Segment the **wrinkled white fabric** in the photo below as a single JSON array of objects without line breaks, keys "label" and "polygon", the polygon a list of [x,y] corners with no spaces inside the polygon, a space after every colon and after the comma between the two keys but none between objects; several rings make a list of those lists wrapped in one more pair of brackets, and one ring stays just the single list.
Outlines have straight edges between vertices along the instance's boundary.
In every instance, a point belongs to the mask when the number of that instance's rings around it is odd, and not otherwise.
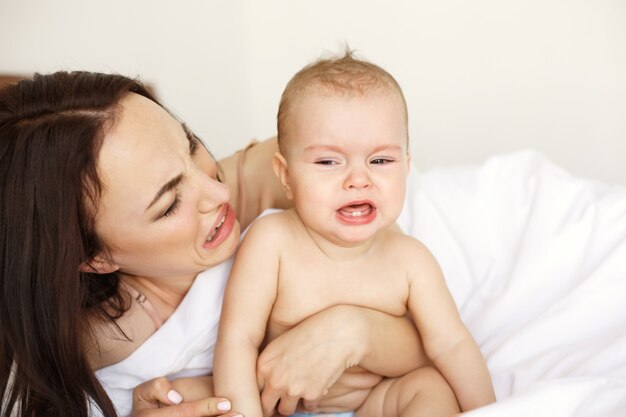
[{"label": "wrinkled white fabric", "polygon": [[626,187],[609,185],[573,177],[537,153],[525,151],[492,158],[479,167],[437,169],[411,179],[406,207],[399,222],[405,232],[423,241],[439,261],[463,319],[479,344],[492,374],[498,402],[468,414],[473,417],[518,416],[626,416]]}]

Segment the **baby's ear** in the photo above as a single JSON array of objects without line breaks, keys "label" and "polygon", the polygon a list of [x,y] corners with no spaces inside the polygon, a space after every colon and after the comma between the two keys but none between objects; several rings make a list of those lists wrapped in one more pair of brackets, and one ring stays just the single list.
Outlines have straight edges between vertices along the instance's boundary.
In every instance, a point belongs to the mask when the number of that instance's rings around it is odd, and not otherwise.
[{"label": "baby's ear", "polygon": [[114,272],[119,270],[119,266],[111,262],[100,256],[96,256],[95,258],[89,261],[82,262],[79,267],[79,271],[82,272],[101,274],[106,274]]},{"label": "baby's ear", "polygon": [[288,164],[285,158],[280,152],[276,152],[273,157],[272,163],[274,172],[280,182],[282,187],[285,192],[288,199],[293,199],[293,195],[289,184],[288,177]]}]

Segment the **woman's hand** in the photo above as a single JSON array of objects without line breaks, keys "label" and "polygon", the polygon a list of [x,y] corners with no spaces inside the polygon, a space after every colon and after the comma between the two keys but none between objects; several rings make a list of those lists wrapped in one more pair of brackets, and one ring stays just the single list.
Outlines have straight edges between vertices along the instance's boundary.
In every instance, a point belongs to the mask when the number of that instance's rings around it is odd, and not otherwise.
[{"label": "woman's hand", "polygon": [[178,388],[191,387],[194,395],[206,392],[206,385],[202,386],[209,380],[198,379],[196,383],[200,384],[200,387],[192,387],[186,384],[192,383],[195,378],[185,378],[177,384],[169,381],[163,377],[147,381],[137,386],[133,392],[133,400],[132,417],[201,417],[214,416],[235,417],[240,415],[230,410],[230,402],[224,397],[208,397],[192,400],[187,400],[173,387],[176,384]]},{"label": "woman's hand", "polygon": [[[309,318],[272,341],[261,353],[257,361],[257,379],[262,390],[261,399],[264,416],[270,416],[278,404],[278,411],[284,415],[293,414],[300,398],[310,402],[317,402],[348,368],[357,364],[365,353],[355,350],[353,340],[363,340],[361,320],[349,319],[352,310],[345,306],[338,306],[323,311]],[[329,318],[342,312],[342,320],[329,321]],[[340,324],[351,321],[350,326]]]},{"label": "woman's hand", "polygon": [[[301,398],[307,411],[322,408],[327,411],[331,409],[338,411],[358,408],[370,389],[380,381],[380,375],[387,376],[401,375],[424,364],[426,359],[414,325],[404,317],[398,318],[370,309],[352,306],[339,305],[315,314],[269,343],[259,356],[257,363],[257,376],[259,384],[262,388],[261,399],[264,415],[271,416],[276,407],[281,414],[288,415],[294,412]],[[375,373],[359,371],[358,364]],[[349,367],[354,371],[339,379]]]},{"label": "woman's hand", "polygon": [[179,378],[171,381],[172,389],[181,394],[185,401],[194,401],[203,399],[214,396],[214,392],[213,376],[198,376],[196,377],[189,377]]}]

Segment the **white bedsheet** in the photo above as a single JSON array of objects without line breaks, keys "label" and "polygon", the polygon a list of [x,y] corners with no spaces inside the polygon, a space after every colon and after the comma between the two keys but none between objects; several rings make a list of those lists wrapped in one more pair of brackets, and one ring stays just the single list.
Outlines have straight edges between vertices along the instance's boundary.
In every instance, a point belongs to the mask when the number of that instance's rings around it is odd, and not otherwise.
[{"label": "white bedsheet", "polygon": [[399,223],[405,231],[423,241],[431,250],[440,263],[463,318],[485,355],[495,386],[498,403],[467,414],[473,417],[509,416],[626,416],[626,187],[609,185],[573,177],[537,153],[524,151],[492,158],[479,167],[447,168],[412,176],[409,185],[407,202]]}]

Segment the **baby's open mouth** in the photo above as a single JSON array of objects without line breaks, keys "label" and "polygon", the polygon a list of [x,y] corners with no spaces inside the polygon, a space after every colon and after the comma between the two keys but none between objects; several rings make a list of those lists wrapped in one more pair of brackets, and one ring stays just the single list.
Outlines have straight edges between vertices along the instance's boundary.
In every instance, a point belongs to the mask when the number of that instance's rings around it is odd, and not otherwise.
[{"label": "baby's open mouth", "polygon": [[353,204],[342,207],[337,211],[341,214],[346,217],[351,217],[355,218],[367,216],[371,214],[373,209],[374,209],[372,205],[368,203],[361,203],[357,204]]}]

